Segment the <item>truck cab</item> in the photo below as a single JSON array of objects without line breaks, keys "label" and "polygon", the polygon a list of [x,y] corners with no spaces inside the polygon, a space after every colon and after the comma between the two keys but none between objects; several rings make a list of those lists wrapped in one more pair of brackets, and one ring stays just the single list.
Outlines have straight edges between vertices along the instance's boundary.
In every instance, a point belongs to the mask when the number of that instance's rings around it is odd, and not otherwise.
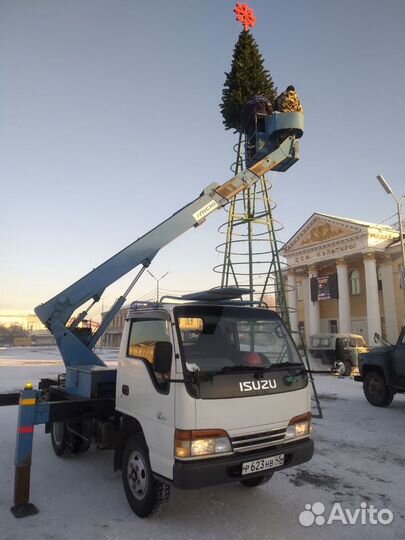
[{"label": "truck cab", "polygon": [[337,368],[340,363],[344,364],[344,376],[350,376],[353,368],[358,366],[358,360],[359,354],[367,352],[369,349],[366,345],[363,336],[349,333],[324,333],[322,334],[315,334],[310,337],[310,344],[309,351],[314,358],[320,360],[324,366],[326,365]]},{"label": "truck cab", "polygon": [[163,486],[189,489],[230,482],[240,482],[250,488],[269,481],[273,472],[311,460],[313,450],[311,435],[311,408],[307,374],[293,340],[279,316],[268,309],[217,303],[193,302],[176,304],[166,304],[150,309],[135,304],[127,316],[120,350],[116,390],[116,408],[122,415],[120,443],[116,449],[116,466],[122,469],[124,487],[130,507],[139,515],[161,505]]},{"label": "truck cab", "polygon": [[376,333],[375,338],[376,342],[380,342],[380,346],[365,354],[361,354],[359,358],[359,376],[354,377],[356,381],[363,382],[363,389],[367,400],[374,406],[383,407],[390,405],[396,393],[401,393],[405,392],[405,327],[403,327],[400,333],[396,344],[392,345]]}]

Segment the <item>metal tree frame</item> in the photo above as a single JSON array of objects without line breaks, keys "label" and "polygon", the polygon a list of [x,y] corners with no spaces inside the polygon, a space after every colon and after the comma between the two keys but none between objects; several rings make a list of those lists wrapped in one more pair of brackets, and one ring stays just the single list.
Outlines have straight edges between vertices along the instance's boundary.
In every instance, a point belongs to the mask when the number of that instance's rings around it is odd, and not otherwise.
[{"label": "metal tree frame", "polygon": [[[226,240],[217,246],[217,251],[223,255],[223,262],[215,267],[214,271],[221,274],[221,288],[234,285],[251,289],[249,301],[262,303],[267,295],[274,298],[273,308],[290,328],[289,313],[286,298],[286,287],[283,275],[287,269],[287,265],[281,260],[279,252],[282,244],[277,238],[277,234],[283,227],[273,216],[273,210],[277,207],[270,195],[271,183],[262,175],[254,187],[233,198],[228,207],[228,220],[219,227],[219,232],[226,234]],[[246,140],[241,132],[238,142],[234,147],[236,154],[236,162],[230,167],[235,174],[249,165],[246,158]]]},{"label": "metal tree frame", "polygon": [[[235,286],[250,289],[249,300],[252,304],[262,304],[265,300],[266,295],[274,295],[274,306],[270,306],[277,312],[291,332],[289,310],[286,295],[288,285],[284,278],[289,267],[280,257],[280,251],[279,246],[284,244],[277,238],[276,233],[283,229],[282,225],[273,218],[273,210],[277,207],[270,195],[271,184],[263,174],[253,187],[244,191],[241,195],[234,196],[225,210],[228,212],[228,220],[219,227],[218,231],[226,235],[226,240],[217,246],[216,251],[223,255],[223,263],[214,267],[214,271],[221,274],[221,287]],[[323,415],[305,343],[302,334],[292,333],[297,337],[296,342],[300,344],[303,358],[313,392],[313,398],[318,413],[312,416],[323,419]],[[236,161],[230,166],[233,173],[238,174],[243,168],[249,166],[249,162],[246,157],[248,141],[242,132],[237,143],[234,147],[236,154]],[[267,248],[260,250],[255,246],[261,243],[267,243]],[[253,228],[261,225],[264,230],[258,233]],[[245,226],[245,232],[239,233],[238,228]],[[237,249],[238,246],[245,246],[242,251]],[[269,256],[264,261],[261,256]],[[263,283],[258,282],[263,278]]]}]

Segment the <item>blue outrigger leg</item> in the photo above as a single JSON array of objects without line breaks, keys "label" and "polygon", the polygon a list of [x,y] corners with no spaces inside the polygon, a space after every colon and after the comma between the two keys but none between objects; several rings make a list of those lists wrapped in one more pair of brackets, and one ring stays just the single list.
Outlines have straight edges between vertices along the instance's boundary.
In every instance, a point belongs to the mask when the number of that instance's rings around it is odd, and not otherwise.
[{"label": "blue outrigger leg", "polygon": [[46,422],[49,407],[46,403],[38,404],[39,391],[34,390],[31,383],[27,383],[20,396],[17,429],[15,460],[14,504],[11,511],[16,518],[24,517],[38,513],[38,509],[33,504],[29,502],[31,462],[34,428],[35,424]]}]

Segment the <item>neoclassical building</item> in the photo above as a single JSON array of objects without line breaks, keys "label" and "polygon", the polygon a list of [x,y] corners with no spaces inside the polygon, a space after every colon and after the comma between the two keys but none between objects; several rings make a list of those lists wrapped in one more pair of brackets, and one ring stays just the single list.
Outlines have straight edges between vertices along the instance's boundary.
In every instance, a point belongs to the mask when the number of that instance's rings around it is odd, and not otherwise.
[{"label": "neoclassical building", "polygon": [[369,344],[373,344],[374,333],[378,332],[392,342],[396,341],[400,327],[404,323],[405,303],[405,284],[401,274],[402,258],[399,233],[392,227],[318,213],[314,213],[285,245],[281,252],[288,262],[287,293],[292,329],[303,332],[307,340],[311,335],[321,332],[339,332],[361,334]]}]

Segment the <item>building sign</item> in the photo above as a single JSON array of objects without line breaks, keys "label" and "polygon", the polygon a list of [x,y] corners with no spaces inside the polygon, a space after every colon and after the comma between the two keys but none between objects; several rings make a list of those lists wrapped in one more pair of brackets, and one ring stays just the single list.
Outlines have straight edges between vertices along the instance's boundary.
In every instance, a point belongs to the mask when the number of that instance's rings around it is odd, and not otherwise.
[{"label": "building sign", "polygon": [[334,246],[335,247],[321,247],[313,248],[313,250],[306,250],[294,256],[294,264],[298,264],[302,263],[307,264],[318,260],[336,258],[352,252],[356,252],[358,249],[357,242],[352,242],[346,244]]}]

